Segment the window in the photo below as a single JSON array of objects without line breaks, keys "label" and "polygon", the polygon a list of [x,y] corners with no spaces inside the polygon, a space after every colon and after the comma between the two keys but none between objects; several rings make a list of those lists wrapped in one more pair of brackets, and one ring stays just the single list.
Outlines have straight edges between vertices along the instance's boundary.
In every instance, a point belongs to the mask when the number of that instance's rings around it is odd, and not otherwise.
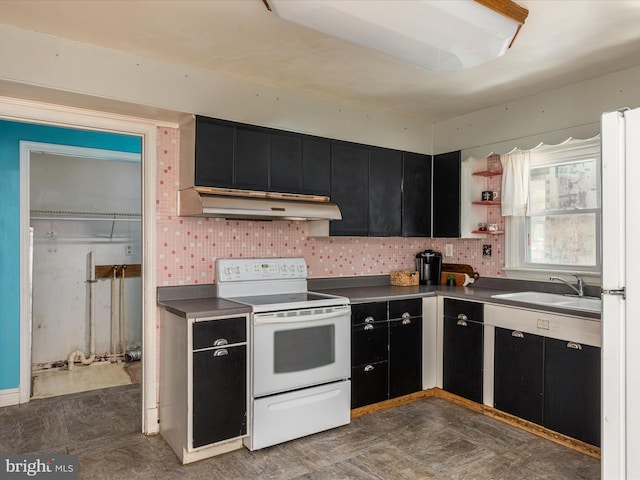
[{"label": "window", "polygon": [[527,214],[523,217],[507,217],[507,250],[512,249],[507,254],[505,270],[519,277],[540,278],[543,273],[547,278],[550,272],[572,272],[597,276],[600,271],[600,197],[600,138],[585,140],[571,140],[560,145],[539,147],[531,151],[529,168],[524,177],[528,183]]}]

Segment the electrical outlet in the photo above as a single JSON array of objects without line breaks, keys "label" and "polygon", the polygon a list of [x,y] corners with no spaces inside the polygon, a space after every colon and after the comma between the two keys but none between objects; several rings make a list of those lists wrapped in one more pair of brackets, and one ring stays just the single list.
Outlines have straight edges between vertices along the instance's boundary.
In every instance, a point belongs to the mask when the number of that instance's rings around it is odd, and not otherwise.
[{"label": "electrical outlet", "polygon": [[453,245],[451,244],[446,244],[445,247],[445,256],[452,257],[453,255]]},{"label": "electrical outlet", "polygon": [[132,256],[133,254],[133,246],[129,244],[126,244],[125,247],[125,255],[128,256]]},{"label": "electrical outlet", "polygon": [[484,258],[488,258],[492,256],[492,245],[488,244],[490,245],[483,244],[482,247],[482,255]]}]

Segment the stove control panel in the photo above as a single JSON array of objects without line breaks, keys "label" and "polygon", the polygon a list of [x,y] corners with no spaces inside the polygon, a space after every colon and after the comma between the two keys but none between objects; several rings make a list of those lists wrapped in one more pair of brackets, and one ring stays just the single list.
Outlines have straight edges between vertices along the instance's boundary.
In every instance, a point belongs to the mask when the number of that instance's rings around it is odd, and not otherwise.
[{"label": "stove control panel", "polygon": [[220,283],[238,281],[246,281],[288,279],[306,279],[307,275],[307,268],[305,258],[268,258],[264,259],[217,259],[216,268],[217,281]]}]

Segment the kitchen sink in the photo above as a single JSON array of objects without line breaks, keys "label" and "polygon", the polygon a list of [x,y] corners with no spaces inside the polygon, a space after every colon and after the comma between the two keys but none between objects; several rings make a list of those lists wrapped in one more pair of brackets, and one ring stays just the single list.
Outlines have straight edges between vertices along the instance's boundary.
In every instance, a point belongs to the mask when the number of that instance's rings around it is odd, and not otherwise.
[{"label": "kitchen sink", "polygon": [[511,293],[492,295],[492,298],[544,305],[561,308],[565,308],[590,312],[601,312],[601,299],[593,297],[584,297],[529,291]]}]

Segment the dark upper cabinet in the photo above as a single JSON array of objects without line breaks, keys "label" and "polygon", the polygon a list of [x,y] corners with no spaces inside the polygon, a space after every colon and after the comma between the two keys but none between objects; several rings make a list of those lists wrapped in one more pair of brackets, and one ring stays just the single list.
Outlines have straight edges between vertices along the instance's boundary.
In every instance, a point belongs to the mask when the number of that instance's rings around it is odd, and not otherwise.
[{"label": "dark upper cabinet", "polygon": [[271,132],[270,137],[269,190],[274,192],[293,193],[298,193],[302,192],[302,137],[298,134],[283,132]]},{"label": "dark upper cabinet", "polygon": [[461,166],[461,152],[457,151],[443,154],[435,155],[433,159],[433,194],[432,198],[433,212],[433,237],[437,238],[452,237],[460,237],[461,232],[460,221],[460,198]]},{"label": "dark upper cabinet", "polygon": [[343,220],[330,222],[330,235],[341,235],[368,236],[368,203],[369,199],[368,192],[369,178],[368,180],[369,151],[366,146],[344,142],[334,141],[332,145],[331,160],[331,200],[337,204],[342,213]]},{"label": "dark upper cabinet", "polygon": [[331,196],[331,144],[330,140],[322,138],[302,135],[302,193],[314,195]]},{"label": "dark upper cabinet", "polygon": [[193,182],[195,186],[213,186],[227,188],[232,188],[234,184],[234,123],[203,117],[196,117],[195,124],[195,161]]},{"label": "dark upper cabinet", "polygon": [[237,127],[236,132],[235,173],[235,188],[264,191],[268,189],[269,179],[269,134],[266,130],[255,128]]},{"label": "dark upper cabinet", "polygon": [[370,236],[401,236],[401,229],[402,193],[402,152],[395,150],[371,147],[369,153],[368,222],[368,232]]},{"label": "dark upper cabinet", "polygon": [[496,327],[495,332],[494,369],[494,408],[538,424],[542,425],[544,348],[544,337],[538,335]]},{"label": "dark upper cabinet", "polygon": [[431,187],[432,157],[428,155],[404,152],[403,157],[402,188],[402,237],[429,237],[431,233]]}]

